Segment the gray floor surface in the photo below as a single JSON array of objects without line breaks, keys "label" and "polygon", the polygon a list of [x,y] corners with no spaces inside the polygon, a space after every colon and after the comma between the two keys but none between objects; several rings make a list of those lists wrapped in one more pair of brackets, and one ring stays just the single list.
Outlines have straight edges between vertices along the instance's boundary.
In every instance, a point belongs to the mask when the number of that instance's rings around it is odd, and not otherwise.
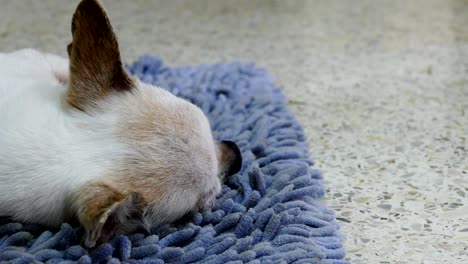
[{"label": "gray floor surface", "polygon": [[[195,1],[103,0],[119,37],[124,60],[130,63],[143,53],[158,54],[170,65],[193,64],[236,60],[253,61],[276,76],[289,99],[290,108],[304,125],[310,142],[312,157],[324,173],[328,191],[324,202],[334,209],[341,224],[349,259],[354,263],[468,263],[468,143],[468,0],[388,1]],[[51,0],[4,0],[0,6],[0,52],[30,47],[64,55],[66,45],[70,40],[70,20],[77,1]]]}]

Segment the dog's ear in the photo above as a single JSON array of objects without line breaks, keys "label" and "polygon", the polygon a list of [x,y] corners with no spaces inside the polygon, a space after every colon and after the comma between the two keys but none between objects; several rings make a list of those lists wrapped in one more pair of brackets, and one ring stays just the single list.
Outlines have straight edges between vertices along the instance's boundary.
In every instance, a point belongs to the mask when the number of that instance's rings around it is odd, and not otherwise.
[{"label": "dog's ear", "polygon": [[105,11],[98,0],[82,0],[79,4],[73,16],[71,29],[73,37],[72,43],[67,46],[70,62],[70,84],[67,96],[67,103],[72,106],[81,110],[90,105],[93,106],[101,99],[108,94],[114,91],[130,91],[134,85],[122,66],[118,42],[112,27]]},{"label": "dog's ear", "polygon": [[135,192],[124,194],[109,184],[102,182],[95,182],[84,185],[73,197],[71,202],[79,220],[85,231],[84,243],[86,247],[93,247],[97,244],[103,243],[109,240],[112,236],[120,234],[126,234],[143,229],[147,230],[148,227],[144,217],[147,205],[145,199],[139,194]]},{"label": "dog's ear", "polygon": [[218,158],[221,170],[220,176],[219,176],[222,181],[224,181],[231,176],[237,173],[241,169],[242,163],[242,158],[241,153],[238,147],[235,142],[229,141],[222,141],[218,143]]}]

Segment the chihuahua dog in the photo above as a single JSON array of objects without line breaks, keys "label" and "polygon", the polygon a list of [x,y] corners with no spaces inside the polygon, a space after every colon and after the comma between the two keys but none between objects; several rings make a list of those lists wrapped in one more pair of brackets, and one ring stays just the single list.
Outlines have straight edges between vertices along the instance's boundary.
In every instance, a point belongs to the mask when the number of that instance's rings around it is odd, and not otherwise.
[{"label": "chihuahua dog", "polygon": [[74,13],[71,26],[72,42],[67,46],[69,59],[32,50],[22,50],[10,53],[0,53],[0,159],[0,215],[19,221],[35,223],[57,228],[64,220],[77,219],[84,228],[84,244],[89,248],[106,241],[116,234],[126,234],[177,220],[188,212],[210,208],[220,191],[223,180],[239,171],[241,166],[240,152],[235,143],[228,141],[214,141],[207,117],[198,107],[163,90],[130,77],[122,66],[117,39],[104,9],[98,0],[82,0]]}]

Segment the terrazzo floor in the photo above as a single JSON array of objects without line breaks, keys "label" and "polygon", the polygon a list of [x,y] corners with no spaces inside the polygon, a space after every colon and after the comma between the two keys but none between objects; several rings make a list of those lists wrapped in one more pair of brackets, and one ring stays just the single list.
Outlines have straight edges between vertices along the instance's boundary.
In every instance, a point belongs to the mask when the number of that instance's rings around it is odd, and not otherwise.
[{"label": "terrazzo floor", "polygon": [[[342,227],[349,260],[353,263],[468,263],[468,0],[390,1],[195,1],[103,0],[118,34],[124,59],[130,63],[143,53],[158,54],[170,65],[205,63],[234,60],[253,61],[273,74],[288,96],[290,108],[304,125],[311,147],[311,155],[324,174],[328,190],[324,202],[335,210]],[[71,36],[69,32],[71,16],[78,1],[50,0],[2,1],[0,8],[0,51],[30,47],[64,55]]]}]

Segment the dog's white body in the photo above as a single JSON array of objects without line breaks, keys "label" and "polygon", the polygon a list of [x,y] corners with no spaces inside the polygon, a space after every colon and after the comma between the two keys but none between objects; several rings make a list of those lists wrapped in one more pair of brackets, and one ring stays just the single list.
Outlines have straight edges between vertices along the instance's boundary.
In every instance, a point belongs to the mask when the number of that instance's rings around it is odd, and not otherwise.
[{"label": "dog's white body", "polygon": [[[65,201],[69,194],[76,190],[86,182],[100,177],[116,166],[112,162],[117,160],[119,153],[125,153],[125,147],[115,139],[116,117],[111,114],[103,115],[100,122],[94,117],[92,122],[87,122],[87,115],[71,111],[64,106],[64,100],[67,89],[66,84],[60,82],[68,73],[68,59],[28,49],[9,53],[0,53],[0,214],[11,215],[21,220],[40,220],[41,224],[56,225],[64,221],[66,209]],[[82,126],[96,126],[90,130],[83,130]],[[96,134],[87,131],[101,130],[96,139]]]}]

